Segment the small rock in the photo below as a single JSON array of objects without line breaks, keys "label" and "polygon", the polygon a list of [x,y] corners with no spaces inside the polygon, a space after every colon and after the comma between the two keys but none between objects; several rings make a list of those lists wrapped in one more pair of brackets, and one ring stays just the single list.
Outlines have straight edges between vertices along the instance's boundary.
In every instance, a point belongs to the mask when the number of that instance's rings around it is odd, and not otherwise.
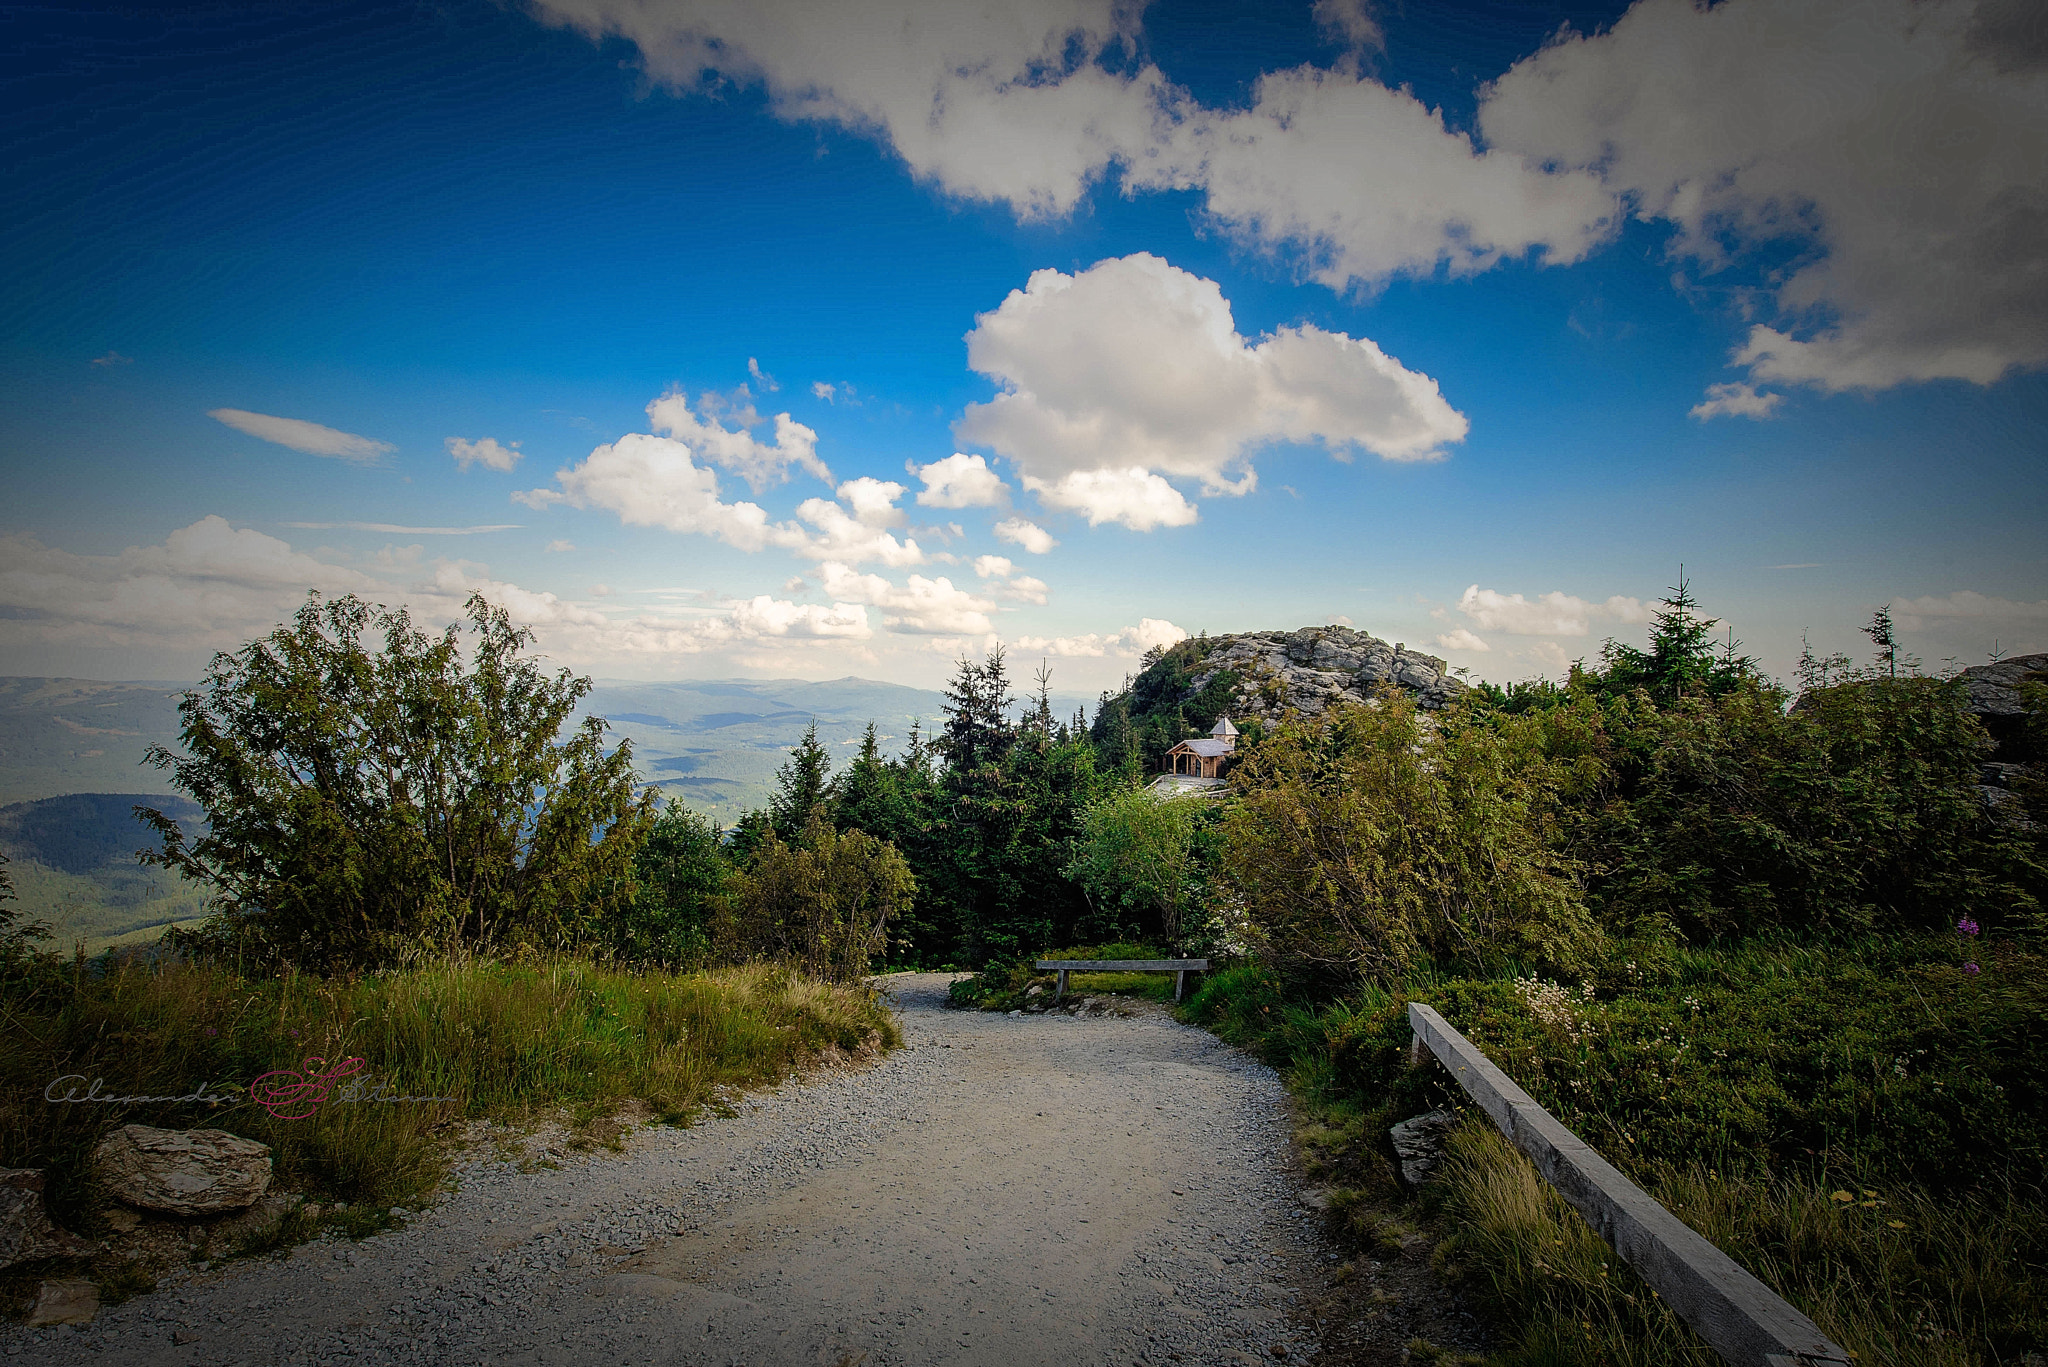
[{"label": "small rock", "polygon": [[198,1342],[201,1336],[195,1331],[178,1329],[172,1332],[172,1342],[176,1345],[182,1346]]},{"label": "small rock", "polygon": [[111,1228],[119,1232],[132,1232],[141,1225],[141,1216],[134,1211],[122,1208],[112,1208],[102,1213],[103,1217]]},{"label": "small rock", "polygon": [[97,1288],[92,1282],[80,1279],[45,1281],[39,1285],[35,1303],[24,1323],[26,1327],[34,1328],[64,1325],[83,1325],[91,1323],[99,1307]]},{"label": "small rock", "polygon": [[216,1129],[170,1130],[131,1124],[114,1131],[101,1142],[94,1156],[108,1193],[131,1205],[183,1216],[207,1215],[249,1207],[266,1192],[272,1175],[269,1147]]},{"label": "small rock", "polygon": [[58,1256],[86,1256],[94,1249],[88,1242],[55,1227],[41,1202],[45,1175],[38,1169],[0,1169],[0,1268],[27,1261]]},{"label": "small rock", "polygon": [[1389,1133],[1400,1167],[1402,1179],[1411,1186],[1419,1186],[1426,1181],[1442,1159],[1445,1136],[1459,1121],[1455,1112],[1439,1109],[1392,1126]]}]

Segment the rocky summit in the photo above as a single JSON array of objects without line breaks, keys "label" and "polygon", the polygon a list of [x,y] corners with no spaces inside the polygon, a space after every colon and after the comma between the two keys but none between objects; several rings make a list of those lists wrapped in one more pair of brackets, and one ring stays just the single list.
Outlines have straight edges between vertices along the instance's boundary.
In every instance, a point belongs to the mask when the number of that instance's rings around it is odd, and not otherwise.
[{"label": "rocky summit", "polygon": [[1273,721],[1290,709],[1303,716],[1318,715],[1340,701],[1363,702],[1388,683],[1409,692],[1424,710],[1441,710],[1470,686],[1449,673],[1444,660],[1339,624],[1286,631],[1247,632],[1208,638],[1207,648],[1190,676],[1193,690],[1198,692],[1226,669],[1238,675],[1232,716]]}]

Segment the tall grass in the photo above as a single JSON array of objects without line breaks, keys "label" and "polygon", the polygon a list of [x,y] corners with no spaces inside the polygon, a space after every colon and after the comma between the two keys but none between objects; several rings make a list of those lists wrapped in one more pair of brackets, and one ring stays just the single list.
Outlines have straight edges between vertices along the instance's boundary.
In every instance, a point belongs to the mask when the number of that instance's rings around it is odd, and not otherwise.
[{"label": "tall grass", "polygon": [[[1405,1001],[1430,1001],[1542,1103],[1641,1185],[1869,1363],[2003,1365],[2048,1348],[2048,1202],[2042,1188],[2048,1129],[2043,1030],[2048,1027],[2048,959],[2011,941],[1979,946],[1980,972],[1965,972],[1953,936],[1864,937],[1832,944],[1758,940],[1706,949],[1627,944],[1572,984],[1452,976],[1423,968],[1403,984],[1365,986],[1336,1001],[1297,997],[1277,974],[1255,963],[1210,976],[1185,1014],[1282,1068],[1311,1118],[1302,1135],[1311,1171],[1340,1185],[1331,1206],[1344,1232],[1369,1244],[1401,1216],[1386,1164],[1388,1124],[1463,1096],[1439,1069],[1408,1069]],[[1714,1359],[1483,1120],[1459,1132],[1451,1161],[1423,1195],[1451,1232],[1441,1255],[1492,1303],[1508,1364],[1713,1363]]]},{"label": "tall grass", "polygon": [[[0,1166],[47,1169],[47,1200],[59,1222],[82,1233],[101,1233],[103,1203],[89,1160],[101,1137],[122,1124],[218,1128],[272,1145],[275,1179],[284,1186],[351,1202],[413,1204],[442,1178],[447,1137],[461,1120],[489,1117],[522,1122],[557,1115],[584,1127],[635,1101],[654,1119],[685,1122],[729,1088],[778,1078],[822,1052],[896,1043],[900,1037],[885,1007],[867,990],[819,984],[782,969],[756,966],[685,975],[632,971],[570,959],[517,963],[441,962],[365,977],[252,979],[207,963],[89,963],[81,959],[61,971],[45,965],[8,982],[0,1001]],[[438,1098],[430,1101],[326,1101],[304,1119],[283,1119],[248,1099],[247,1084],[273,1069],[330,1068],[347,1057],[364,1060],[358,1075],[389,1097]],[[87,1080],[57,1087],[57,1096],[104,1078],[103,1096],[185,1096],[205,1083],[229,1102],[152,1101],[123,1106],[46,1101],[48,1085],[67,1074]]]}]

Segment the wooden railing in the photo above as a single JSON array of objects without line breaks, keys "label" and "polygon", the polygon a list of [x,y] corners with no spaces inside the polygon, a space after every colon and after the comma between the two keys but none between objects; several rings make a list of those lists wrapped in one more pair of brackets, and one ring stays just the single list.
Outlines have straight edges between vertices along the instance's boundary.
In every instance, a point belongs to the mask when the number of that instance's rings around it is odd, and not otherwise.
[{"label": "wooden railing", "polygon": [[1413,1062],[1422,1063],[1424,1051],[1441,1063],[1511,1142],[1668,1305],[1726,1361],[1738,1367],[1846,1367],[1852,1360],[1848,1351],[1830,1341],[1814,1323],[1628,1179],[1545,1110],[1427,1004],[1409,1002]]}]

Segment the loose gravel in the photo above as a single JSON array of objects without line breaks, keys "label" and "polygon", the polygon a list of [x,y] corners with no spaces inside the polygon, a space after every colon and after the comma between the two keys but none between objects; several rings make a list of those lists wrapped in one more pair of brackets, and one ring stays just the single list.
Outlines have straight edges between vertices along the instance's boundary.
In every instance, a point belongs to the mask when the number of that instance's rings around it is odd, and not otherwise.
[{"label": "loose gravel", "polygon": [[634,1132],[623,1153],[564,1155],[552,1169],[479,1156],[462,1164],[450,1194],[397,1230],[359,1242],[320,1240],[282,1257],[185,1274],[79,1328],[0,1331],[6,1358],[53,1364],[578,1364],[860,1364],[1221,1363],[1309,1359],[1316,1333],[1299,1311],[1336,1257],[1288,1167],[1291,1149],[1284,1091],[1270,1068],[1153,1008],[1124,1019],[945,1011],[946,975],[890,978],[908,1045],[865,1070],[815,1076],[743,1099],[732,1116]]}]

